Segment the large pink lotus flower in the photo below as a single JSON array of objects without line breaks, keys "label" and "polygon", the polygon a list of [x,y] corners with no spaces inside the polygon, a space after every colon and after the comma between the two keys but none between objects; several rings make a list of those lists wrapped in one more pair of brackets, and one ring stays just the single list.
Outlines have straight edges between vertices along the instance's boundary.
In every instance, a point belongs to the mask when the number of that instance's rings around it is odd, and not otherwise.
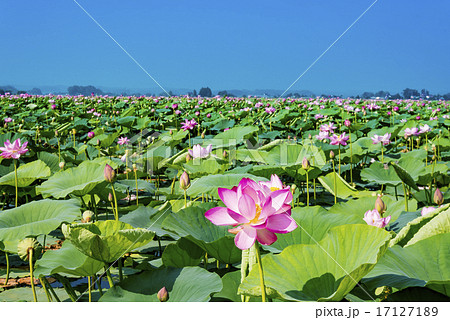
[{"label": "large pink lotus flower", "polygon": [[429,127],[426,123],[424,126],[420,126],[419,134],[426,133],[431,131],[431,127]]},{"label": "large pink lotus flower", "polygon": [[415,127],[411,128],[406,128],[404,132],[405,139],[406,138],[410,136],[415,136],[419,135],[419,129]]},{"label": "large pink lotus flower", "polygon": [[292,200],[292,195],[289,188],[284,188],[277,177],[272,177],[271,181],[267,183],[261,184],[247,178],[242,179],[237,187],[231,189],[221,188],[218,189],[219,197],[227,207],[216,207],[209,210],[205,213],[205,217],[213,223],[217,225],[231,225],[236,227],[228,231],[231,233],[236,234],[235,241],[236,246],[242,250],[248,249],[254,244],[255,240],[264,245],[269,245],[273,243],[278,239],[275,233],[287,233],[293,231],[297,226],[296,222],[290,215],[291,206],[289,204]]},{"label": "large pink lotus flower", "polygon": [[22,146],[20,139],[16,139],[12,144],[8,139],[4,144],[4,147],[0,147],[0,151],[3,151],[1,152],[0,156],[6,159],[12,158],[15,159],[19,159],[21,155],[25,154],[28,150],[26,147],[28,143],[29,142],[25,141]]},{"label": "large pink lotus flower", "polygon": [[338,136],[339,135],[334,134],[329,138],[331,139],[330,144],[333,145],[343,145],[343,146],[347,145],[347,141],[349,138],[349,136],[346,136],[344,131],[342,134]]},{"label": "large pink lotus flower", "polygon": [[322,132],[326,132],[333,133],[335,128],[338,128],[333,124],[335,123],[331,122],[328,124],[324,124],[320,126],[319,130]]},{"label": "large pink lotus flower", "polygon": [[212,144],[209,145],[205,148],[201,147],[198,143],[197,145],[194,145],[192,150],[190,149],[188,149],[188,153],[192,156],[193,159],[200,158],[207,158],[212,151]]},{"label": "large pink lotus flower", "polygon": [[329,134],[330,133],[326,131],[322,131],[320,132],[319,133],[319,134],[315,136],[316,139],[321,141],[323,140],[330,139]]},{"label": "large pink lotus flower", "polygon": [[384,145],[388,145],[390,142],[391,133],[387,133],[382,136],[379,136],[375,134],[372,138],[371,136],[371,138],[374,144],[382,143]]},{"label": "large pink lotus flower", "polygon": [[375,226],[379,228],[384,228],[390,221],[392,216],[388,216],[384,218],[382,218],[378,211],[375,208],[374,210],[370,210],[365,213],[364,216],[363,220],[369,225]]}]

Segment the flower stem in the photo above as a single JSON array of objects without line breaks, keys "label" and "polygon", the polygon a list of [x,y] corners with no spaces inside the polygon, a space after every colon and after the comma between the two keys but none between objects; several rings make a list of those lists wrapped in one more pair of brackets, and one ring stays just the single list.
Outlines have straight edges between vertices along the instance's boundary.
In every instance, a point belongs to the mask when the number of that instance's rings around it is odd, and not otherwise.
[{"label": "flower stem", "polygon": [[110,272],[109,269],[109,268],[106,264],[105,268],[107,277],[110,287],[110,288],[114,287],[114,283]]},{"label": "flower stem", "polygon": [[352,165],[353,167],[352,160],[353,162],[352,157],[353,156],[352,149],[352,145],[351,134],[351,130],[349,133],[350,150],[350,182],[353,183],[352,170]]},{"label": "flower stem", "polygon": [[52,302],[53,299],[52,298],[51,294],[48,289],[47,284],[44,279],[46,278],[43,276],[39,276],[39,279],[42,286],[45,291],[47,298],[48,302]]},{"label": "flower stem", "polygon": [[88,292],[89,302],[92,302],[92,298],[91,283],[91,278],[90,276],[86,277],[88,278]]},{"label": "flower stem", "polygon": [[9,257],[8,253],[5,251],[6,267],[7,268],[6,272],[6,276],[4,285],[6,286],[8,284],[10,272],[10,268]]},{"label": "flower stem", "polygon": [[184,190],[184,200],[185,208],[187,208],[187,192],[188,191]]},{"label": "flower stem", "polygon": [[402,182],[403,189],[404,193],[405,205],[405,211],[408,212],[408,204],[407,193],[405,184]]},{"label": "flower stem", "polygon": [[34,303],[35,302],[37,302],[36,290],[35,290],[33,272],[33,249],[29,249],[29,259],[30,277],[30,281],[33,294]]},{"label": "flower stem", "polygon": [[138,207],[138,190],[139,192],[138,188],[137,173],[135,169],[134,171],[135,178],[136,188],[136,204]]},{"label": "flower stem", "polygon": [[118,209],[117,199],[114,186],[112,182],[111,185],[113,193],[115,208],[115,220],[117,221],[119,220],[119,216]]},{"label": "flower stem", "polygon": [[384,156],[383,158],[384,154],[383,151],[384,151],[383,147],[383,143],[380,143],[381,147],[381,162],[384,163]]},{"label": "flower stem", "polygon": [[333,169],[334,177],[334,202],[336,205],[337,201],[337,178],[335,168],[334,160],[332,160]]},{"label": "flower stem", "polygon": [[15,207],[19,206],[18,205],[18,183],[17,166],[17,161],[15,158],[14,163],[15,179],[15,191],[16,195],[15,200]]},{"label": "flower stem", "polygon": [[338,154],[339,162],[338,166],[339,164],[339,175],[341,175],[341,146],[339,143],[339,149]]},{"label": "flower stem", "polygon": [[309,183],[308,170],[306,170],[306,186],[307,192],[306,190],[307,200],[307,207],[309,207]]},{"label": "flower stem", "polygon": [[123,272],[122,267],[123,269],[123,263],[122,258],[119,258],[118,261],[119,278],[120,283],[122,280],[123,282]]},{"label": "flower stem", "polygon": [[266,302],[266,292],[264,280],[263,267],[262,267],[260,251],[257,240],[255,243],[256,251],[256,255],[258,266],[260,277],[260,283],[262,299],[262,302]]}]

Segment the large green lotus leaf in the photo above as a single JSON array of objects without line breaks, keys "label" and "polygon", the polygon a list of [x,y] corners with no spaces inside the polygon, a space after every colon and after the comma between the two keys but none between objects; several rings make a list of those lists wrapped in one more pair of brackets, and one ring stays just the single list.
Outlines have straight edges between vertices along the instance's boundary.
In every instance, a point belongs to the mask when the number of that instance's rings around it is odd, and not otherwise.
[{"label": "large green lotus leaf", "polygon": [[84,224],[78,224],[62,228],[66,239],[70,240],[74,246],[84,254],[94,259],[107,263],[113,262],[125,254],[149,243],[154,238],[154,233],[145,229],[134,228],[130,225],[120,221],[106,220],[108,221],[98,221],[94,223]]},{"label": "large green lotus leaf", "polygon": [[193,242],[207,252],[209,256],[213,257],[225,263],[235,263],[241,260],[241,250],[236,247],[234,241],[234,237],[228,232],[229,226],[219,226],[215,225],[205,218],[205,212],[215,205],[210,203],[205,203],[200,206],[194,207],[188,207],[170,215],[164,220],[162,227],[177,234],[181,237],[185,237]]},{"label": "large green lotus leaf", "polygon": [[127,214],[120,217],[120,221],[127,223],[136,228],[144,228],[153,232],[158,236],[163,236],[167,235],[171,237],[176,240],[180,237],[175,233],[162,229],[161,225],[164,220],[168,215],[172,214],[171,207],[167,205],[158,209],[150,207],[139,206],[136,210],[132,211]]},{"label": "large green lotus leaf", "polygon": [[381,162],[375,162],[369,166],[371,167],[366,168],[361,171],[361,177],[363,180],[382,185],[386,185],[397,186],[402,182],[397,175],[393,167],[388,165],[387,170]]},{"label": "large green lotus leaf", "polygon": [[428,223],[436,216],[441,212],[445,211],[450,208],[450,203],[429,213],[424,216],[421,216],[407,223],[406,226],[401,229],[397,234],[395,238],[391,240],[390,246],[399,245],[403,247],[409,242],[420,229]]},{"label": "large green lotus leaf", "polygon": [[248,137],[258,131],[260,129],[256,126],[240,126],[238,127],[234,127],[224,132],[217,134],[214,138],[205,140],[203,145],[207,145],[212,144],[214,148],[226,147],[230,146],[234,146],[244,142],[244,138]]},{"label": "large green lotus leaf", "polygon": [[343,214],[329,213],[320,206],[315,206],[313,207],[299,207],[292,209],[291,214],[298,226],[294,231],[286,234],[277,234],[277,241],[271,245],[264,247],[268,250],[274,252],[280,252],[287,247],[294,244],[314,244],[323,239],[329,230],[333,227],[346,224],[365,224],[365,223],[360,216]]},{"label": "large green lotus leaf", "polygon": [[[274,289],[281,298],[293,301],[341,301],[374,266],[387,249],[391,234],[380,228],[364,225],[345,225],[332,228],[326,237],[317,244],[309,245],[302,244],[289,246],[277,255],[270,254],[262,259],[265,282],[269,292]],[[259,274],[258,268],[253,268],[239,288],[239,293],[254,296],[260,295]]]},{"label": "large green lotus leaf", "polygon": [[[32,162],[22,165],[17,169],[18,187],[26,187],[32,184],[35,180],[40,179],[46,178],[51,175],[51,171],[49,167],[41,160],[37,160]],[[0,178],[0,185],[4,185],[15,186],[15,172],[10,172],[10,173]]]},{"label": "large green lotus leaf", "polygon": [[212,293],[219,292],[222,288],[222,282],[219,276],[215,273],[211,273],[200,267],[186,267],[181,269],[171,268],[160,268],[155,270],[147,271],[137,275],[130,276],[118,285],[108,290],[98,301],[105,302],[159,302],[157,295],[158,291],[164,287],[167,289],[169,297],[168,302],[208,302]]},{"label": "large green lotus leaf", "polygon": [[326,158],[324,152],[313,145],[307,144],[306,141],[304,146],[297,144],[284,144],[278,145],[272,148],[269,152],[267,162],[272,165],[277,165],[287,167],[296,165],[301,166],[302,162],[305,157],[310,161],[311,165],[321,167],[326,164]]},{"label": "large green lotus leaf", "polygon": [[[365,212],[374,209],[377,196],[371,196],[358,199],[352,199],[346,202],[338,203],[334,205],[329,209],[329,213],[337,214],[341,214],[345,216],[352,216],[361,218],[359,223],[365,224],[365,221],[363,220]],[[383,196],[382,199],[385,204],[387,208],[385,213],[382,215],[385,217],[391,215],[391,223],[393,222],[400,216],[404,209],[404,200],[402,199],[395,201],[395,198],[390,196]],[[417,201],[413,199],[408,201],[408,205],[410,210],[416,210],[417,206]]]},{"label": "large green lotus leaf", "polygon": [[192,177],[208,174],[208,175],[215,174],[225,171],[226,167],[226,164],[222,164],[216,159],[212,157],[207,158],[209,159],[194,159],[188,163],[182,165],[186,172]]},{"label": "large green lotus leaf", "polygon": [[104,263],[89,257],[80,252],[75,246],[68,241],[65,241],[60,249],[56,250],[47,250],[42,257],[37,261],[34,273],[37,276],[43,275],[47,276],[58,273],[78,277],[93,276],[104,267]]},{"label": "large green lotus leaf", "polygon": [[263,163],[264,165],[270,162],[274,163],[275,159],[271,159],[268,157],[273,157],[273,154],[263,150],[257,149],[240,149],[236,151],[236,159],[243,162]]},{"label": "large green lotus leaf", "polygon": [[[34,300],[32,290],[28,287],[17,287],[19,288],[14,288],[6,290],[0,293],[0,302],[33,302]],[[40,287],[36,287],[36,297],[38,302],[48,302],[47,295],[44,289]],[[70,301],[69,296],[66,291],[62,288],[55,288],[53,289],[61,301]]]},{"label": "large green lotus leaf", "polygon": [[436,235],[425,239],[407,247],[396,246],[389,248],[385,255],[363,281],[370,289],[382,286],[390,286],[401,290],[408,287],[427,287],[450,297],[450,233]]},{"label": "large green lotus leaf", "polygon": [[79,217],[80,213],[80,208],[79,203],[76,199],[70,200],[52,200],[46,199],[44,200],[34,201],[13,209],[3,211],[0,215],[0,242],[3,242],[6,251],[11,252],[17,252],[17,243],[27,237],[42,235],[47,234],[60,226],[64,222],[70,223]]},{"label": "large green lotus leaf", "polygon": [[162,255],[162,261],[165,266],[170,267],[182,268],[188,266],[197,266],[201,261],[204,256],[205,251],[199,247],[191,241],[185,238],[180,238],[176,243],[172,243],[167,245]]},{"label": "large green lotus leaf", "polygon": [[418,232],[414,234],[413,239],[409,240],[405,247],[413,244],[417,242],[435,235],[445,233],[450,233],[450,207],[446,211],[441,211],[435,216],[431,220],[418,230]]},{"label": "large green lotus leaf", "polygon": [[388,296],[385,301],[388,302],[450,302],[450,298],[435,291],[429,289],[425,287],[412,287],[399,291],[398,291]]},{"label": "large green lotus leaf", "polygon": [[267,181],[267,179],[262,177],[258,177],[250,174],[220,174],[216,175],[210,175],[199,178],[191,181],[191,185],[187,191],[188,196],[198,196],[202,194],[202,193],[214,196],[214,197],[219,198],[217,189],[218,191],[218,187],[231,189],[233,187],[238,185],[240,181],[244,178],[249,178],[256,181]]},{"label": "large green lotus leaf", "polygon": [[250,172],[255,175],[259,177],[261,177],[270,178],[272,174],[277,174],[275,175],[281,176],[285,174],[286,172],[284,168],[279,165],[275,164],[271,165],[254,165],[251,170]]},{"label": "large green lotus leaf", "polygon": [[55,154],[44,151],[37,153],[37,155],[38,159],[44,162],[50,169],[52,173],[54,173],[60,171],[60,169],[59,165],[60,161],[58,155],[59,154]]},{"label": "large green lotus leaf", "polygon": [[63,198],[70,194],[78,196],[82,196],[88,193],[98,184],[104,181],[104,166],[93,163],[87,163],[76,168],[71,168],[53,175],[53,176],[36,188],[36,192],[43,195],[43,197],[49,197],[51,196],[58,199]]}]

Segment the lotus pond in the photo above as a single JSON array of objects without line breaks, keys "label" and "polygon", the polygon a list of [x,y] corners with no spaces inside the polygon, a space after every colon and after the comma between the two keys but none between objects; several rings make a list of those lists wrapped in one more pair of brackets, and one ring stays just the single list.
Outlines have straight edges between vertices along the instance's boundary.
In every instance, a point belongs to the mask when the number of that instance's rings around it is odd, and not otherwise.
[{"label": "lotus pond", "polygon": [[0,301],[147,301],[151,302],[240,301],[450,301],[450,193],[449,189],[450,147],[450,103],[446,101],[326,99],[294,99],[170,97],[40,96],[0,96],[0,203]]}]

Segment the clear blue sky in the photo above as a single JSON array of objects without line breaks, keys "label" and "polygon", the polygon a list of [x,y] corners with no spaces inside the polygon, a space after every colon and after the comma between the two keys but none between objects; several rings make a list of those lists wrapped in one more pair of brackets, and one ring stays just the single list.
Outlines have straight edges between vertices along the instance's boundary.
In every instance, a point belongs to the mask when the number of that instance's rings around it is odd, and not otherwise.
[{"label": "clear blue sky", "polygon": [[[163,0],[159,1],[145,0],[76,0],[165,88],[199,88],[207,85],[214,91],[222,89],[285,89],[375,0],[293,0],[283,1],[251,0],[203,1]],[[379,0],[366,14],[290,91],[308,89],[316,92],[340,92],[355,94],[365,91],[388,90],[394,93],[408,87],[418,89],[426,88],[435,93],[450,93],[450,0]],[[135,88],[157,88],[156,84],[71,0],[1,0],[0,27],[1,32],[0,59],[0,85],[10,84],[31,86],[50,85],[87,85]]]}]

